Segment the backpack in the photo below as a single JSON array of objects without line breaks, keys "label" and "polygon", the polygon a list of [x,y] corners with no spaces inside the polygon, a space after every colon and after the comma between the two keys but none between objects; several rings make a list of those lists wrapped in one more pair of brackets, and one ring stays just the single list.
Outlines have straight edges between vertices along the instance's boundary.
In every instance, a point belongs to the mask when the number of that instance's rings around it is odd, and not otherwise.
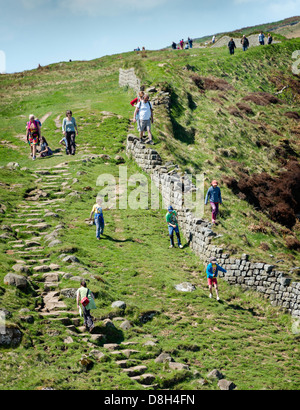
[{"label": "backpack", "polygon": [[103,215],[102,209],[101,207],[97,207],[97,213],[95,213],[95,219],[99,219],[103,221],[104,220]]},{"label": "backpack", "polygon": [[80,300],[82,301],[80,301],[83,306],[86,307],[90,302],[88,298],[89,290],[88,288],[87,293],[85,297]]}]

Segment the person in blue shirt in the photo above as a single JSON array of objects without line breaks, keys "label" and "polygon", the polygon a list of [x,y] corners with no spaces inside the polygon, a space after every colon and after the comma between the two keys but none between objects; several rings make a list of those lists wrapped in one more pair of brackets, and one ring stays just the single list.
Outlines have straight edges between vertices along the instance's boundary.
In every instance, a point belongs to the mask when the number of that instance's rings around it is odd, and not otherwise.
[{"label": "person in blue shirt", "polygon": [[207,267],[206,271],[209,289],[210,292],[209,297],[212,298],[212,288],[214,284],[217,298],[218,302],[220,300],[218,290],[218,284],[217,279],[219,270],[220,271],[225,273],[227,272],[225,269],[218,265],[215,257],[210,258],[210,262]]},{"label": "person in blue shirt", "polygon": [[216,219],[219,212],[219,204],[222,204],[221,190],[218,186],[218,182],[214,179],[211,183],[211,187],[208,190],[205,200],[205,204],[206,206],[209,199],[209,203],[210,202],[212,210],[212,224],[216,224]]}]

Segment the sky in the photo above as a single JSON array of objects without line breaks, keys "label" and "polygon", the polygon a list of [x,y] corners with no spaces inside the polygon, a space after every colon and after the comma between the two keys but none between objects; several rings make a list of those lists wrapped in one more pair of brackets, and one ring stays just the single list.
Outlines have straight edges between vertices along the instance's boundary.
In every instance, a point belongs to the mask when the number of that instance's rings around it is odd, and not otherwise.
[{"label": "sky", "polygon": [[276,21],[293,16],[300,15],[300,0],[142,0],[0,0],[0,73],[11,73],[34,69],[39,65],[43,65],[72,60],[92,60],[99,57],[131,51],[138,47],[155,50],[169,46],[173,41],[177,43],[182,39],[195,38],[233,30],[249,26]]}]

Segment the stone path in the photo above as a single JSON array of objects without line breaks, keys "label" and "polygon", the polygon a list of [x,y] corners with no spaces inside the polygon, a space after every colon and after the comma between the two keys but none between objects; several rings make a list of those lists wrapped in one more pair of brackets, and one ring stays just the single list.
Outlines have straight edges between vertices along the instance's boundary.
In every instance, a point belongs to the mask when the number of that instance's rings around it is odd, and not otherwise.
[{"label": "stone path", "polygon": [[[63,271],[65,264],[64,259],[60,259],[57,263],[51,263],[50,255],[46,251],[45,247],[51,247],[61,243],[60,234],[64,227],[63,221],[64,203],[65,197],[71,192],[73,179],[70,171],[68,162],[64,162],[54,167],[39,167],[31,171],[36,178],[36,185],[19,204],[15,213],[7,214],[4,225],[7,229],[6,252],[14,261],[10,278],[14,284],[23,283],[18,281],[17,276],[22,276],[39,284],[38,296],[42,299],[42,304],[35,308],[51,328],[52,323],[60,323],[65,326],[69,335],[64,341],[67,345],[77,339],[86,344],[90,352],[81,358],[81,365],[88,367],[91,362],[104,360],[109,356],[119,367],[121,372],[126,374],[129,378],[147,388],[153,389],[157,387],[155,380],[156,376],[148,372],[149,362],[156,360],[161,351],[154,337],[150,335],[145,338],[143,334],[138,341],[126,341],[126,333],[133,325],[124,317],[115,318],[111,320],[107,318],[101,321],[95,319],[95,327],[90,335],[82,324],[83,320],[76,309],[75,294],[76,289],[60,289],[61,278],[74,276]],[[121,332],[125,340],[119,343],[107,343],[107,338],[111,339],[110,332]],[[67,298],[73,298],[74,310],[70,311],[66,302]],[[145,348],[149,349],[148,358],[144,360]],[[177,364],[173,369],[180,369],[186,365]],[[16,275],[13,281],[11,275]],[[144,349],[141,355],[140,348]]]}]

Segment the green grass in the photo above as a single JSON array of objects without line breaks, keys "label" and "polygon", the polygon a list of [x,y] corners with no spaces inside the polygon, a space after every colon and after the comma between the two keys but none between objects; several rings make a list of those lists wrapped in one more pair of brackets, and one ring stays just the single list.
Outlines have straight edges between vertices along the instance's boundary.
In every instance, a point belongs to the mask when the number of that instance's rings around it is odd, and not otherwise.
[{"label": "green grass", "polygon": [[[132,108],[129,103],[134,96],[133,90],[118,87],[118,69],[134,66],[145,85],[163,85],[171,91],[172,107],[168,115],[161,106],[156,107],[154,133],[156,148],[165,160],[173,160],[184,170],[205,172],[206,189],[212,177],[221,178],[223,174],[236,175],[230,161],[234,159],[252,173],[264,170],[274,174],[279,170],[279,163],[270,160],[268,156],[280,139],[290,136],[289,130],[296,125],[289,119],[281,119],[286,110],[299,110],[298,101],[291,102],[289,93],[282,95],[283,105],[262,107],[251,105],[255,115],[241,119],[230,115],[227,109],[250,93],[259,90],[273,92],[277,89],[269,80],[270,71],[288,76],[291,52],[299,47],[299,39],[279,45],[237,53],[232,60],[226,49],[148,52],[146,57],[131,53],[84,62],[54,64],[42,69],[0,77],[1,85],[0,116],[1,139],[9,142],[0,145],[0,183],[1,203],[7,207],[6,214],[0,214],[0,225],[10,225],[15,219],[14,212],[28,190],[32,189],[38,184],[33,172],[35,168],[53,167],[67,160],[71,179],[79,178],[66,192],[79,191],[80,197],[67,197],[60,205],[63,211],[58,219],[46,218],[52,230],[62,221],[64,226],[59,238],[63,242],[52,249],[45,243],[44,254],[64,272],[86,277],[96,297],[97,308],[94,313],[97,325],[107,336],[109,342],[135,341],[138,352],[132,356],[132,364],[147,364],[147,372],[155,374],[158,389],[185,390],[218,390],[217,381],[210,380],[202,386],[198,380],[206,378],[208,372],[217,368],[241,390],[299,389],[298,337],[291,331],[292,319],[285,312],[273,307],[259,295],[230,285],[220,279],[221,304],[209,298],[204,267],[183,241],[184,249],[169,249],[169,240],[165,222],[165,210],[113,209],[105,211],[105,233],[99,242],[95,240],[95,227],[85,224],[100,188],[96,183],[99,175],[110,174],[119,182],[119,169],[115,160],[115,155],[122,155],[126,162],[129,177],[141,171],[125,154],[125,145]],[[113,357],[100,344],[93,347],[106,354],[101,362],[92,355],[93,367],[87,371],[78,363],[84,354],[89,355],[92,349],[82,337],[72,335],[73,344],[63,342],[69,334],[65,326],[41,316],[35,310],[41,299],[39,291],[43,289],[42,275],[29,274],[32,285],[28,293],[3,285],[3,278],[16,262],[17,256],[5,253],[11,248],[7,240],[0,240],[0,307],[12,312],[7,325],[17,325],[24,335],[20,346],[0,350],[0,389],[28,390],[49,387],[59,390],[79,390],[87,388],[102,390],[134,390],[143,388],[121,372]],[[256,260],[273,261],[272,254],[290,267],[299,264],[299,255],[286,249],[280,225],[273,223],[278,233],[268,226],[268,218],[234,195],[226,187],[222,187],[224,202],[216,232],[222,234],[215,242],[229,248],[235,256],[247,252]],[[52,149],[58,149],[61,132],[54,123],[57,117],[63,118],[66,109],[72,109],[79,126],[78,148],[76,157],[66,157],[63,150],[51,158],[30,160],[28,145],[15,136],[23,134],[28,116],[32,112],[39,117],[51,113],[43,125],[43,132]],[[226,99],[222,105],[211,100],[220,97],[221,92],[211,90],[201,95],[190,77],[192,73],[223,78],[234,86],[234,91],[223,92]],[[189,365],[190,371],[175,371],[153,361],[161,351],[170,353],[174,360]],[[119,315],[130,320],[134,327],[123,332],[116,321],[114,333],[106,330],[103,319]],[[196,292],[185,294],[178,292],[174,285],[188,280],[196,286]],[[74,252],[80,261],[80,266],[63,263],[59,254]],[[61,277],[60,289],[77,288],[79,282]],[[112,310],[111,303],[116,300],[125,300],[127,307],[123,313]],[[34,319],[34,324],[23,322],[20,308],[28,308]],[[68,307],[64,318],[77,308],[74,299],[62,298]],[[268,151],[257,147],[255,140],[268,139],[272,145]],[[78,161],[90,154],[107,154],[110,158],[99,158],[86,162]],[[12,160],[27,170],[10,171],[4,167]],[[156,313],[148,323],[141,323],[140,316],[148,311]],[[30,239],[22,227],[11,240]],[[249,225],[266,225],[265,232],[251,231]],[[153,338],[158,341],[155,347],[144,347],[144,342]],[[224,157],[218,148],[227,149],[234,157]],[[260,248],[261,241],[270,245],[267,252]],[[283,136],[272,133],[271,128],[279,129]],[[193,72],[182,69],[188,64],[193,67]],[[49,191],[53,199],[58,186]],[[259,129],[261,122],[265,123],[267,131]],[[210,218],[210,210],[205,208],[205,217]],[[291,145],[297,149],[296,141],[291,137]],[[129,195],[136,187],[128,187]],[[114,113],[110,117],[104,111]],[[294,234],[299,235],[296,226]]]}]

